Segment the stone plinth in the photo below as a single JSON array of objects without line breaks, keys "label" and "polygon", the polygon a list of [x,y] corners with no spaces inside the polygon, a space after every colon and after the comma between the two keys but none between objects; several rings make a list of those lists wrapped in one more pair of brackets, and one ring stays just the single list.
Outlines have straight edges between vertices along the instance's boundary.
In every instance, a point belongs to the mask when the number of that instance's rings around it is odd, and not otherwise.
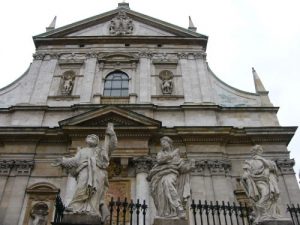
[{"label": "stone plinth", "polygon": [[78,214],[64,214],[62,221],[63,222],[57,223],[51,223],[54,225],[97,225],[101,224],[101,221],[99,217],[97,216],[86,215]]},{"label": "stone plinth", "polygon": [[188,221],[186,219],[172,218],[155,218],[154,221],[153,225],[188,225]]},{"label": "stone plinth", "polygon": [[292,223],[291,219],[285,218],[281,218],[283,219],[271,220],[265,220],[258,223],[256,224],[259,225],[293,225],[293,221]]}]

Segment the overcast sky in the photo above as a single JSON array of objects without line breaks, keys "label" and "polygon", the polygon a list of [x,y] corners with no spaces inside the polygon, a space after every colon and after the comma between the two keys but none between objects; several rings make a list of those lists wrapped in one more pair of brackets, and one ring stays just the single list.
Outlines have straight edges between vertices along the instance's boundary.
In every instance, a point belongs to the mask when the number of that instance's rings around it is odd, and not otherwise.
[{"label": "overcast sky", "polygon": [[[186,0],[182,1],[168,0],[128,0],[131,9],[150,16],[187,28],[188,24],[188,16],[191,16],[198,32],[209,36],[207,52],[207,59],[211,68],[218,77],[230,85],[242,90],[254,92],[254,85],[251,70],[251,66],[255,68],[269,93],[272,103],[276,106],[281,106],[278,115],[281,126],[299,126],[300,122],[300,22],[300,0]],[[119,0],[88,0],[82,1],[60,0],[43,1],[39,0],[10,0],[0,2],[0,26],[1,30],[0,41],[0,63],[1,67],[0,82],[0,88],[4,87],[20,76],[28,67],[32,59],[32,55],[35,51],[32,36],[45,32],[45,27],[49,25],[55,15],[57,18],[57,28],[116,8]],[[298,174],[300,167],[300,131],[297,131],[288,148],[291,152],[291,158],[298,160],[295,170]]]}]

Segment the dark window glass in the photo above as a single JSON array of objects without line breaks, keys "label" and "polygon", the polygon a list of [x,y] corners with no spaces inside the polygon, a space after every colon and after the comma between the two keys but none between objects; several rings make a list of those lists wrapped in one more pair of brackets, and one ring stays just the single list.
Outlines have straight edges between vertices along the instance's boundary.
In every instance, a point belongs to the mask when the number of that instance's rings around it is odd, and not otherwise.
[{"label": "dark window glass", "polygon": [[128,96],[128,86],[129,80],[128,75],[122,72],[113,72],[106,77],[104,87],[104,96],[111,96],[115,97],[122,96]]}]

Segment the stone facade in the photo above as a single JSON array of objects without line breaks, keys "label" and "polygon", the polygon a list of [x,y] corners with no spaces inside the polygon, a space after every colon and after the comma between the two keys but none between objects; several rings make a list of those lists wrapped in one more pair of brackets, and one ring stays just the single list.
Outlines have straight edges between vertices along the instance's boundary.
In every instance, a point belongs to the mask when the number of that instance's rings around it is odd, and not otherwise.
[{"label": "stone facade", "polygon": [[[148,222],[153,222],[153,204],[146,179],[151,160],[159,150],[159,138],[166,135],[173,139],[183,158],[194,159],[196,167],[191,176],[192,198],[198,200],[237,201],[237,179],[242,173],[242,162],[249,157],[249,149],[255,144],[261,144],[265,151],[264,156],[275,161],[280,171],[279,184],[281,195],[279,202],[283,212],[287,203],[300,203],[300,193],[293,169],[294,162],[289,157],[287,147],[297,128],[280,126],[276,115],[279,108],[273,106],[256,72],[253,71],[256,93],[250,93],[233,88],[222,81],[211,71],[206,60],[206,49],[208,37],[191,30],[178,27],[130,10],[124,2],[116,9],[67,26],[48,31],[33,38],[36,48],[30,67],[20,78],[0,90],[0,225],[28,225],[34,218],[31,211],[40,206],[48,210],[45,219],[49,225],[53,214],[53,198],[60,188],[62,199],[66,202],[70,201],[75,181],[64,170],[50,166],[56,157],[75,155],[78,146],[84,146],[85,135],[93,133],[101,136],[108,122],[114,123],[119,142],[118,146],[112,157],[110,176],[112,186],[111,195],[122,186],[123,197],[144,199],[151,205],[147,218]],[[115,90],[125,91],[123,96],[109,96],[104,92],[108,86],[107,76],[117,74],[126,74],[128,85]],[[171,80],[164,86],[163,82]]]}]

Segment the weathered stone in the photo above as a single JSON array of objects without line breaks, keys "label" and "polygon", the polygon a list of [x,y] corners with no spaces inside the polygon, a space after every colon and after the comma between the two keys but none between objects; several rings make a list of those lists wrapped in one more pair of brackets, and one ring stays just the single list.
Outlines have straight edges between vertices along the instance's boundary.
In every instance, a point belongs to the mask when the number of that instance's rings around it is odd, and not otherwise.
[{"label": "weathered stone", "polygon": [[279,218],[281,219],[273,220],[265,220],[257,223],[257,225],[293,225],[293,223],[291,219],[285,218]]},{"label": "weathered stone", "polygon": [[188,221],[184,219],[174,218],[175,219],[165,218],[155,218],[154,221],[153,225],[188,225]]}]

